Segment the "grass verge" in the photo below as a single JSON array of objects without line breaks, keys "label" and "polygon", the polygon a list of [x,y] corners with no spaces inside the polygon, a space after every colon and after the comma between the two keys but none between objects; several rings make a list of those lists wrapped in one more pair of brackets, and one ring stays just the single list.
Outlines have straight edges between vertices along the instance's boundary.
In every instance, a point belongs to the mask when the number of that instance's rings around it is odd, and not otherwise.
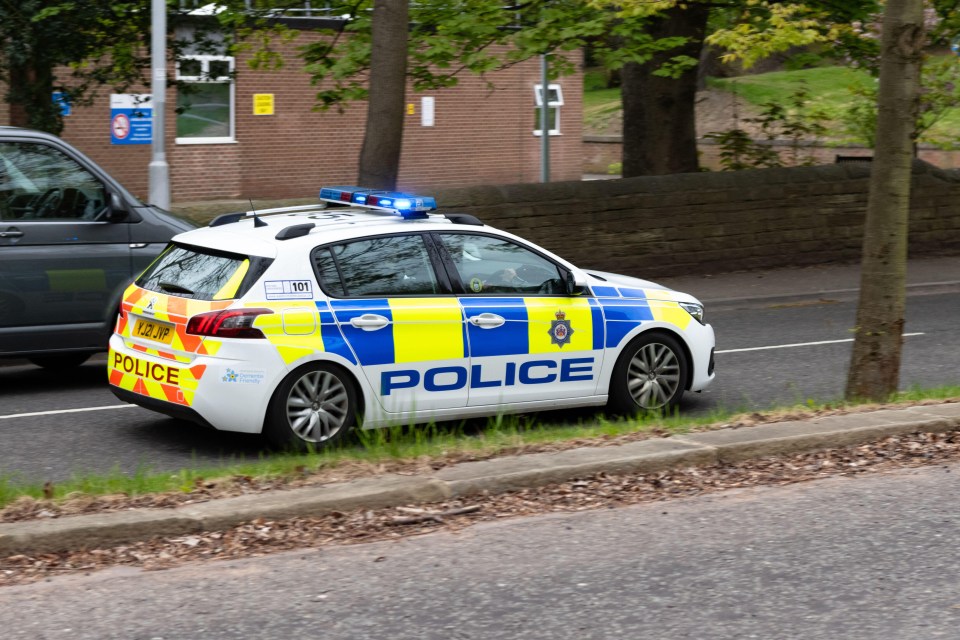
[{"label": "grass verge", "polygon": [[[305,454],[273,454],[259,459],[206,467],[185,468],[175,472],[156,472],[144,466],[132,474],[125,474],[118,468],[108,474],[81,474],[59,483],[24,482],[11,475],[0,476],[0,509],[24,496],[57,500],[82,496],[96,497],[117,494],[132,496],[174,492],[190,493],[200,483],[235,477],[277,480],[279,485],[288,480],[350,464],[364,463],[373,467],[387,463],[410,461],[445,464],[458,460],[506,455],[547,445],[557,448],[595,444],[622,436],[658,436],[799,418],[826,413],[868,409],[877,405],[858,402],[821,403],[809,400],[801,404],[761,412],[717,411],[701,416],[639,416],[633,419],[610,420],[587,411],[582,418],[559,423],[538,422],[535,415],[496,416],[486,421],[405,426],[358,432],[357,444]],[[960,386],[946,386],[930,389],[913,389],[894,395],[888,404],[913,404],[925,401],[960,399]]]}]

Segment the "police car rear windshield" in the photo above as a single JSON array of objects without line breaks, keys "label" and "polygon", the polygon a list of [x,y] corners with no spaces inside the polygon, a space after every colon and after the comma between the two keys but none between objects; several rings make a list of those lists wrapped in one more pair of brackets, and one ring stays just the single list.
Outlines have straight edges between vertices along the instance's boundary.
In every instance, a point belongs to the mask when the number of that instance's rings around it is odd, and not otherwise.
[{"label": "police car rear windshield", "polygon": [[251,259],[247,256],[222,252],[216,252],[202,248],[179,244],[171,244],[160,256],[137,280],[136,284],[142,288],[170,295],[206,301],[235,299],[243,294],[242,286],[251,279],[247,277],[251,266]]}]

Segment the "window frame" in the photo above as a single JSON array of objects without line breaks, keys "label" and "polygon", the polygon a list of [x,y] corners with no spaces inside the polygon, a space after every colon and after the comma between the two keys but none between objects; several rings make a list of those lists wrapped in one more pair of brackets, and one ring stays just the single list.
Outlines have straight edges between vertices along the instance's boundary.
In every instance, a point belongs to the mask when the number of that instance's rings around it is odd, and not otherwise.
[{"label": "window frame", "polygon": [[[175,137],[175,144],[229,144],[236,143],[236,98],[235,65],[236,60],[234,56],[199,54],[186,54],[180,56],[176,63],[176,80],[181,83],[188,84],[227,84],[229,95],[229,117],[228,122],[229,136],[185,137]],[[201,72],[200,76],[190,75],[181,74],[181,63],[188,60],[201,61]],[[229,72],[227,76],[209,77],[210,62],[228,62]],[[176,114],[178,118],[180,114]]]},{"label": "window frame", "polygon": [[[547,92],[548,98],[547,107],[553,114],[553,123],[548,132],[550,136],[557,136],[562,135],[560,128],[560,120],[561,112],[560,107],[564,106],[565,102],[561,85],[557,83],[548,83],[547,88]],[[541,82],[534,84],[534,93],[536,112],[538,116],[538,126],[533,129],[533,136],[542,136],[542,130],[539,125],[540,121],[540,110],[543,104],[543,86]],[[556,92],[555,99],[550,99],[550,93]]]}]

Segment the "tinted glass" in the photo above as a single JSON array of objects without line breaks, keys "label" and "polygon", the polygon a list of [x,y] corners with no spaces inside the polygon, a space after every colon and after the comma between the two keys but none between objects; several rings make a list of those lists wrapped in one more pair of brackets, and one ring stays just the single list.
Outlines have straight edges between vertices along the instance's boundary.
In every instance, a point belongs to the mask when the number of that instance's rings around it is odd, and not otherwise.
[{"label": "tinted glass", "polygon": [[[316,266],[324,289],[327,293],[336,297],[385,296],[402,295],[431,295],[439,292],[437,280],[423,238],[418,235],[408,235],[377,238],[336,245],[319,250],[315,255]],[[337,270],[341,278],[337,279]]]},{"label": "tinted glass", "polygon": [[469,234],[441,234],[442,241],[452,259],[464,289],[468,293],[480,294],[485,293],[529,293],[561,294],[565,292],[562,276],[554,263],[522,246],[506,240],[488,236]]},{"label": "tinted glass", "polygon": [[9,142],[1,142],[0,147],[0,218],[7,220],[94,220],[105,210],[107,201],[104,186],[90,173],[75,161],[57,149],[40,144]]},{"label": "tinted glass", "polygon": [[242,256],[211,253],[199,248],[177,245],[171,245],[140,277],[136,282],[138,286],[150,290],[200,300],[212,300],[229,299],[235,296],[249,265],[249,260]]}]

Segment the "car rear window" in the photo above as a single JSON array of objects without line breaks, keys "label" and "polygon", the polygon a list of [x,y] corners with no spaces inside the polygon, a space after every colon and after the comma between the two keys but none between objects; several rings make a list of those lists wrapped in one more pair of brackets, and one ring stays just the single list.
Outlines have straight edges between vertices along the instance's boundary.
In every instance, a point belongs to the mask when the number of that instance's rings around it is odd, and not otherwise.
[{"label": "car rear window", "polygon": [[243,255],[212,251],[208,249],[172,243],[137,280],[136,284],[145,289],[182,297],[207,301],[233,299],[243,294],[241,287],[250,268],[251,258]]}]

